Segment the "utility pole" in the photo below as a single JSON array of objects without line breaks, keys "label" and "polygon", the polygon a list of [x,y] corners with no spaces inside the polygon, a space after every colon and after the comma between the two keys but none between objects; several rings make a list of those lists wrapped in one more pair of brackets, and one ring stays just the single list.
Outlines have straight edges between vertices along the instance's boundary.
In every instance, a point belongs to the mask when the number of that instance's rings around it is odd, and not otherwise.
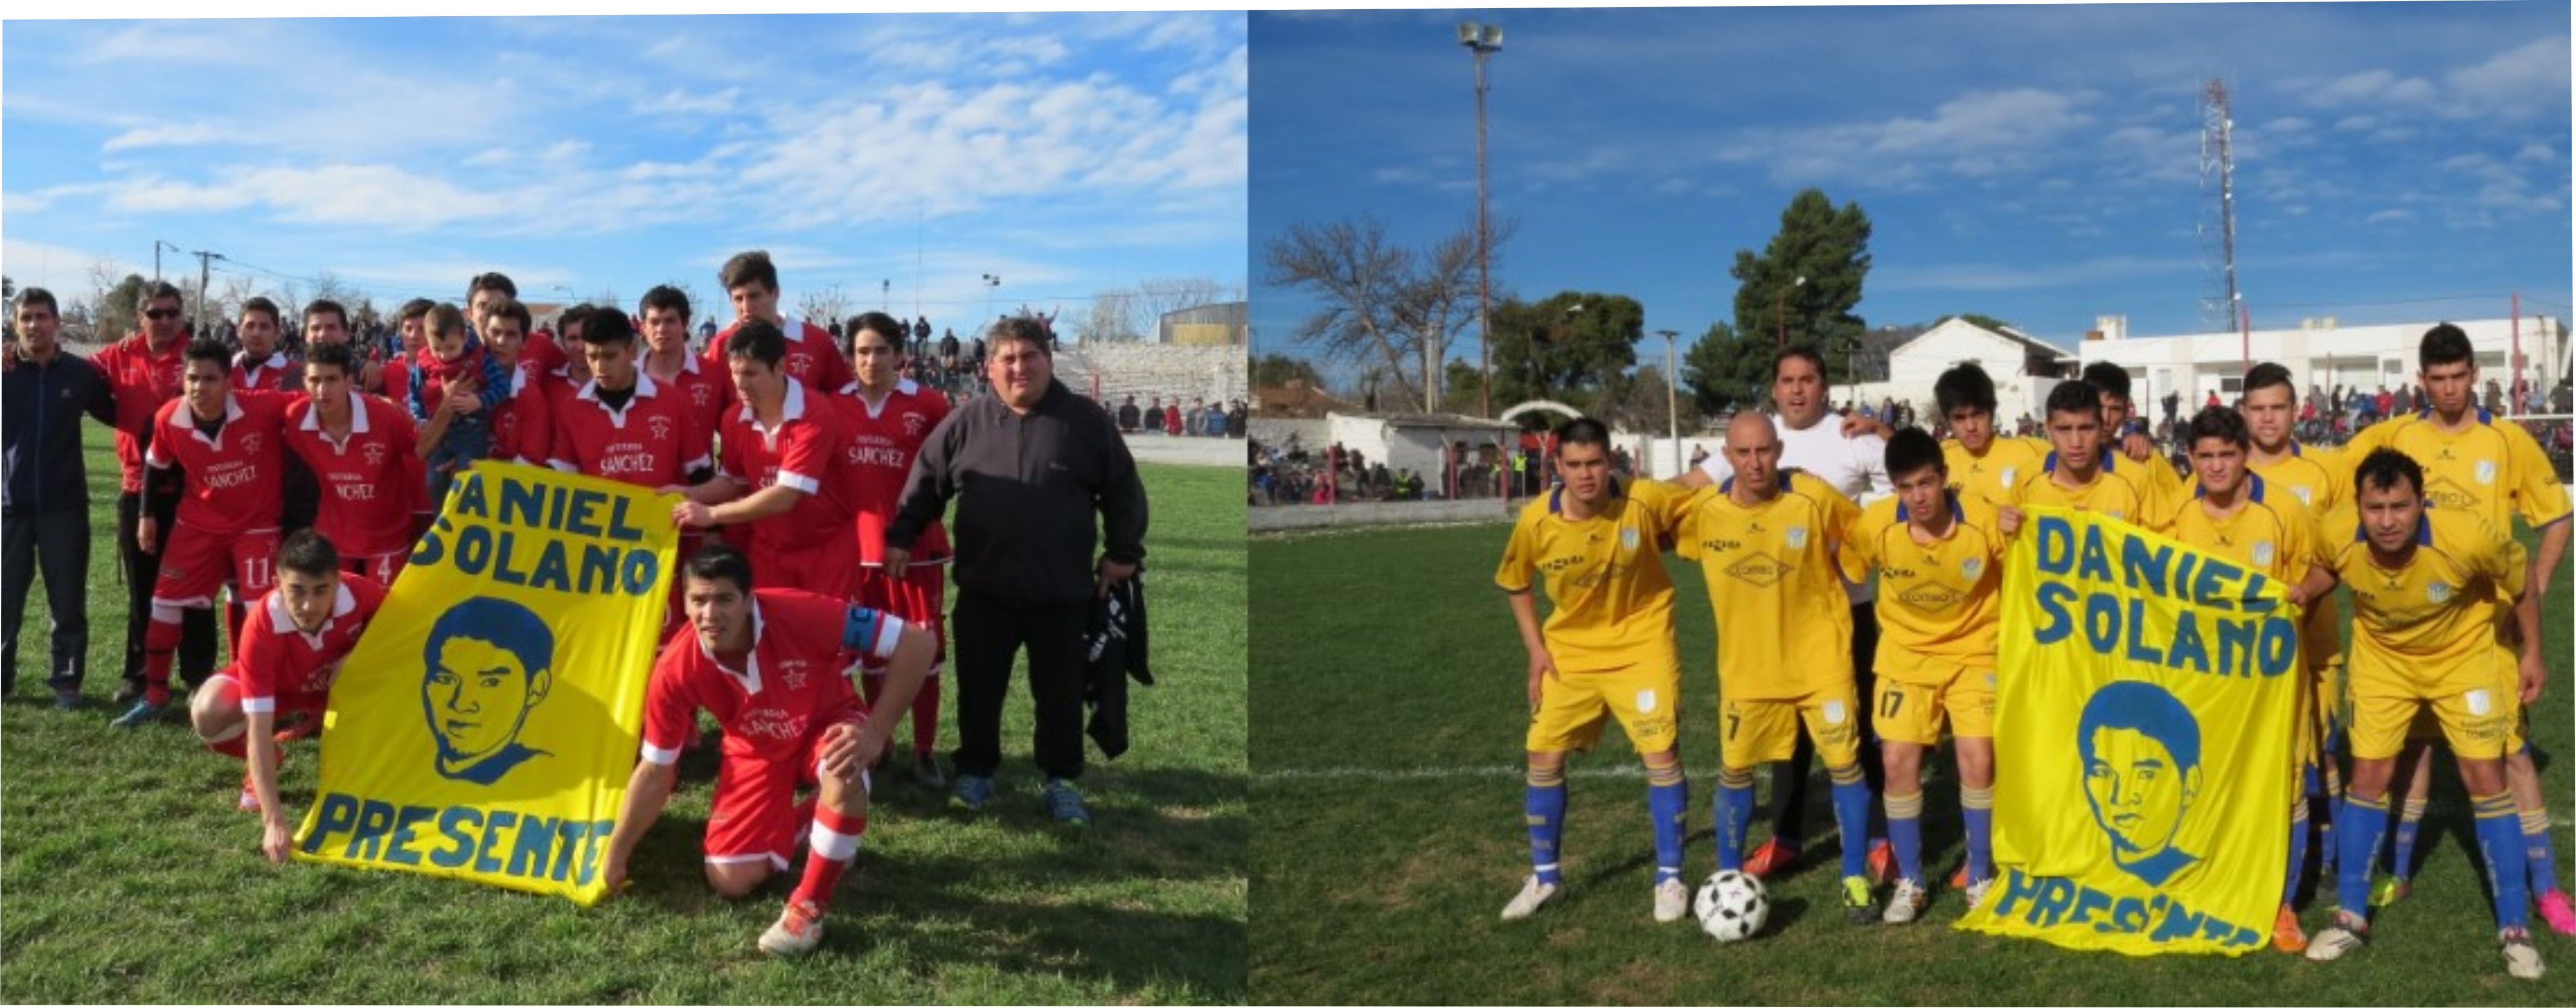
[{"label": "utility pole", "polygon": [[154,280],[156,286],[162,282],[162,268],[161,251],[165,247],[173,251],[184,251],[174,243],[156,239],[154,246],[155,267]]},{"label": "utility pole", "polygon": [[1677,373],[1675,369],[1675,340],[1678,332],[1669,328],[1657,331],[1667,340],[1667,364],[1665,377],[1668,396],[1668,437],[1671,442],[1674,466],[1672,472],[1676,478],[1683,473],[1683,459],[1678,437],[1677,387]]},{"label": "utility pole", "polygon": [[192,338],[204,332],[205,321],[203,316],[207,298],[206,294],[210,280],[210,261],[227,258],[221,254],[208,251],[196,251],[191,253],[201,259],[201,274],[197,308],[195,315],[195,327]]}]

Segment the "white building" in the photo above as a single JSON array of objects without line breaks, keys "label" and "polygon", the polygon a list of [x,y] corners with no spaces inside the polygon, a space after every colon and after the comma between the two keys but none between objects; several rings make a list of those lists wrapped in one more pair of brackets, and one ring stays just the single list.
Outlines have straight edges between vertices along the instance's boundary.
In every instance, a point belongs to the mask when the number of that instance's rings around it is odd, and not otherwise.
[{"label": "white building", "polygon": [[2046,396],[2062,377],[2073,374],[2075,355],[2064,349],[2009,329],[1999,332],[1953,317],[1888,352],[1888,380],[1834,388],[1831,397],[1838,403],[1877,404],[1889,399],[1913,403],[1923,423],[1931,424],[1936,408],[1933,390],[1940,373],[1962,363],[1976,362],[1995,381],[1998,417],[2007,424],[2022,414],[2042,415]]},{"label": "white building", "polygon": [[[2416,382],[2419,343],[2434,321],[2346,327],[2329,318],[2303,320],[2299,327],[2144,338],[2128,337],[2124,317],[2105,315],[2082,344],[2082,362],[2109,361],[2126,369],[2132,378],[2132,397],[2142,413],[2173,391],[2188,408],[2204,403],[2212,392],[2229,402],[2239,393],[2247,362],[2278,362],[2289,369],[2302,397],[2313,387],[2329,394],[2338,386],[2367,393]],[[2473,344],[2482,389],[2487,378],[2510,390],[2517,375],[2551,388],[2569,375],[2569,330],[2563,320],[2545,315],[2514,319],[2454,320]]]}]

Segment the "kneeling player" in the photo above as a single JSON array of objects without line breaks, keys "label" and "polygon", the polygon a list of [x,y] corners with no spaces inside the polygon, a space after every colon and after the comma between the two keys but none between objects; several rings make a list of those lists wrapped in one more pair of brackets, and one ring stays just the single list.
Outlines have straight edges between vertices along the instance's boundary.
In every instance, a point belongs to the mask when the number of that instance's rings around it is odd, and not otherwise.
[{"label": "kneeling player", "polygon": [[262,853],[274,862],[286,862],[292,842],[292,826],[279,798],[277,774],[283,751],[272,735],[280,714],[298,713],[319,720],[341,663],[385,598],[385,588],[362,576],[341,574],[339,553],[327,539],[308,527],[287,536],[277,549],[277,587],[258,599],[246,617],[232,663],[197,690],[189,704],[193,727],[210,748],[248,763],[241,805],[259,810],[263,821]]},{"label": "kneeling player", "polygon": [[[2526,590],[2523,547],[2471,512],[2425,508],[2422,468],[2403,452],[2381,448],[2361,460],[2354,473],[2359,534],[2330,557],[2333,571],[2351,588],[2355,612],[2350,672],[2353,712],[2350,740],[2353,768],[2337,839],[2340,845],[2337,921],[2315,935],[2306,953],[2311,960],[2332,961],[2361,946],[2367,934],[2370,858],[2388,824],[2388,780],[2408,724],[2419,709],[2430,708],[2440,721],[2473,804],[2476,834],[2493,887],[2499,940],[2511,976],[2536,980],[2545,968],[2530,939],[2525,854],[2514,802],[2507,789],[2502,757],[2520,706],[2537,699],[2544,677],[2537,594]],[[2513,599],[2510,625],[2500,611],[2505,598]]]},{"label": "kneeling player", "polygon": [[1945,490],[1951,475],[1942,446],[1919,428],[1898,430],[1886,448],[1886,463],[1896,494],[1863,510],[1838,556],[1845,577],[1855,582],[1877,573],[1881,636],[1878,643],[1875,713],[1885,771],[1885,812],[1900,876],[1882,919],[1892,924],[1914,921],[1928,904],[1930,891],[1922,870],[1921,758],[1938,745],[1945,724],[1954,732],[1966,846],[1965,899],[1972,908],[1981,900],[1993,876],[1991,851],[1994,705],[2001,562],[2005,543],[1994,508],[1971,489]]},{"label": "kneeling player", "polygon": [[1781,442],[1769,419],[1746,410],[1727,429],[1724,451],[1736,474],[1720,486],[1695,493],[1677,536],[1680,556],[1701,563],[1718,627],[1718,671],[1723,702],[1722,767],[1715,814],[1719,869],[1739,869],[1753,807],[1753,767],[1790,758],[1803,720],[1832,782],[1834,812],[1842,838],[1843,896],[1846,913],[1856,924],[1879,916],[1865,871],[1865,834],[1870,797],[1859,760],[1860,720],[1850,648],[1854,622],[1834,554],[1858,513],[1851,501],[1813,476],[1779,468]]},{"label": "kneeling player", "polygon": [[794,798],[800,782],[816,785],[804,872],[781,917],[758,941],[763,952],[801,954],[819,943],[825,910],[842,872],[857,853],[868,818],[868,784],[864,769],[885,749],[886,719],[871,719],[848,678],[855,656],[868,655],[890,661],[885,699],[893,711],[909,703],[936,652],[930,633],[872,609],[793,589],[752,589],[752,568],[738,551],[711,544],[685,566],[684,597],[691,629],[667,642],[648,687],[641,757],[618,817],[605,876],[612,890],[623,882],[634,847],[663,809],[673,787],[680,747],[694,734],[698,709],[712,712],[724,729],[722,761],[704,845],[707,881],[722,897],[738,899],[786,868],[807,814]]}]

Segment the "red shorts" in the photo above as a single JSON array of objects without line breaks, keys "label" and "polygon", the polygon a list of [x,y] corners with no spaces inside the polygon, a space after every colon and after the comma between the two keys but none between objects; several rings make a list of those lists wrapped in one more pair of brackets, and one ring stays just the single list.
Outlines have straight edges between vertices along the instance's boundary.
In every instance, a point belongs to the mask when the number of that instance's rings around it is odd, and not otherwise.
[{"label": "red shorts", "polygon": [[155,605],[183,608],[211,608],[216,590],[228,582],[233,586],[235,601],[252,600],[271,589],[274,582],[274,563],[281,536],[276,528],[231,535],[216,534],[181,524],[174,529],[162,553],[159,573],[151,599]]},{"label": "red shorts", "polygon": [[794,544],[781,542],[782,535],[756,535],[748,552],[755,578],[761,586],[796,588],[844,601],[858,598],[860,567],[856,543],[850,534],[824,536],[816,541]]},{"label": "red shorts", "polygon": [[[938,656],[944,660],[945,648],[944,604],[946,564],[912,564],[900,582],[886,577],[881,566],[862,567],[858,603],[899,617],[907,624],[929,628],[938,642]],[[886,667],[883,660],[870,655],[862,659],[863,671],[880,674]],[[943,662],[935,660],[930,673],[936,676]]]},{"label": "red shorts", "polygon": [[388,553],[363,556],[343,555],[341,562],[344,572],[361,575],[389,589],[395,578],[407,563],[408,551],[397,551]]},{"label": "red shorts", "polygon": [[[774,871],[787,871],[800,831],[812,825],[811,814],[800,815],[794,798],[798,785],[816,783],[826,730],[837,723],[864,724],[866,708],[854,705],[812,727],[790,761],[780,755],[743,754],[728,747],[722,756],[704,841],[705,861],[711,865],[767,861]],[[862,788],[869,783],[863,772]]]}]

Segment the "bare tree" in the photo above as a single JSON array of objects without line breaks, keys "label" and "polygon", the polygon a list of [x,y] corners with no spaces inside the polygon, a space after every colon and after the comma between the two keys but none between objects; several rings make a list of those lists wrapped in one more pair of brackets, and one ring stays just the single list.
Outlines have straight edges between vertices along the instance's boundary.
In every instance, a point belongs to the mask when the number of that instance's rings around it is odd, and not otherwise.
[{"label": "bare tree", "polygon": [[1140,283],[1137,295],[1145,322],[1156,323],[1167,314],[1218,302],[1224,291],[1223,286],[1210,277],[1148,278]]},{"label": "bare tree", "polygon": [[311,297],[315,300],[331,300],[346,305],[357,297],[357,292],[331,272],[326,270],[317,273],[312,281],[312,292]]},{"label": "bare tree", "polygon": [[[1477,243],[1473,228],[1448,236],[1421,253],[1389,242],[1383,223],[1364,217],[1321,225],[1295,224],[1263,249],[1268,284],[1309,289],[1324,305],[1300,324],[1293,338],[1320,346],[1326,358],[1382,368],[1394,397],[1408,410],[1437,411],[1442,367],[1451,340],[1472,318]],[[1499,245],[1512,229],[1507,221],[1496,228],[1490,245]]]},{"label": "bare tree", "polygon": [[813,324],[826,327],[844,320],[851,312],[853,302],[839,284],[835,284],[805,292],[799,298],[798,305],[801,318]]},{"label": "bare tree", "polygon": [[237,318],[240,306],[258,293],[254,282],[250,276],[235,271],[225,275],[218,289],[215,314],[224,318]]},{"label": "bare tree", "polygon": [[1075,322],[1082,342],[1086,344],[1133,341],[1140,338],[1137,317],[1137,308],[1140,296],[1137,291],[1121,288],[1100,291],[1093,297],[1088,311]]}]

